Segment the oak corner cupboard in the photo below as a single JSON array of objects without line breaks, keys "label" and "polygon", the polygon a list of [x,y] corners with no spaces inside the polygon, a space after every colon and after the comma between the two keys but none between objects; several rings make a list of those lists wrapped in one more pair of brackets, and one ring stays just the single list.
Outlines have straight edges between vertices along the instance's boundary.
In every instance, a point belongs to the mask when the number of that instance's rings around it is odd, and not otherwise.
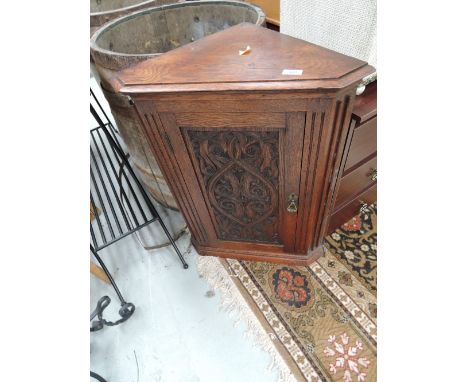
[{"label": "oak corner cupboard", "polygon": [[116,80],[122,93],[128,96],[139,116],[141,126],[192,234],[192,242],[199,254],[259,261],[269,261],[288,264],[308,264],[323,253],[322,243],[342,170],[342,163],[356,88],[360,80],[375,70],[364,62],[288,36],[247,23],[243,23],[164,54],[160,57],[142,62],[118,73]]}]

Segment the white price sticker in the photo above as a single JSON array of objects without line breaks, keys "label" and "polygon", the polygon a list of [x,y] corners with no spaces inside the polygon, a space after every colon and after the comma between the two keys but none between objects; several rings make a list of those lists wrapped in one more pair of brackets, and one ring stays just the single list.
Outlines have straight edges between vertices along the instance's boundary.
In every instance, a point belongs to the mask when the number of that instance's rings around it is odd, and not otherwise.
[{"label": "white price sticker", "polygon": [[282,75],[291,75],[295,76],[304,74],[303,73],[303,70],[301,69],[285,69],[282,71]]}]

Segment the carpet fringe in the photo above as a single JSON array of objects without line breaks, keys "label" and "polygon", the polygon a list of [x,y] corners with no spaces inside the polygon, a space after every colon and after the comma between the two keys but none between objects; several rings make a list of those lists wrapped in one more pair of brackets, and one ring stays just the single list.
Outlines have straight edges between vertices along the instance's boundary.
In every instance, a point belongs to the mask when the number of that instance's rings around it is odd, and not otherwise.
[{"label": "carpet fringe", "polygon": [[225,268],[216,257],[198,256],[197,266],[199,275],[205,279],[210,285],[214,289],[220,293],[221,303],[220,309],[227,312],[230,316],[235,318],[234,326],[246,321],[247,327],[245,334],[247,338],[251,338],[255,344],[264,351],[268,352],[272,359],[272,361],[266,370],[277,370],[279,374],[278,382],[297,382],[297,380],[290,370],[285,361],[272,342],[277,336],[273,333],[267,333],[247,303],[235,284],[231,279],[231,277]]}]

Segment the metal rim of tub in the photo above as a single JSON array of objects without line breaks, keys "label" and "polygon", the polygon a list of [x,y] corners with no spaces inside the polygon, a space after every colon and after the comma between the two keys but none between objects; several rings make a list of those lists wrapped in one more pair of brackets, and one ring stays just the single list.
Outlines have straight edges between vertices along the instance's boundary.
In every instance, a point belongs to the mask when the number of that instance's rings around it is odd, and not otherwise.
[{"label": "metal rim of tub", "polygon": [[[155,3],[155,0],[144,0],[128,6],[119,8],[105,10],[105,11],[94,12],[90,12],[90,27],[99,27],[105,23],[126,14],[135,12],[144,8],[150,7],[151,5]],[[174,0],[174,3],[180,2],[185,0]]]}]

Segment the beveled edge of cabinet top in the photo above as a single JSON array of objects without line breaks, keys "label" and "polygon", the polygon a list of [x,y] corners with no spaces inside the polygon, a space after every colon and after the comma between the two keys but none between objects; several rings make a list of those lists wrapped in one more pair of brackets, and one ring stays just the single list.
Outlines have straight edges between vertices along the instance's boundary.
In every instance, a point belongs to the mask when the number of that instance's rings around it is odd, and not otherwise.
[{"label": "beveled edge of cabinet top", "polygon": [[[242,23],[166,53],[158,57],[141,62],[117,73],[112,85],[123,94],[212,91],[256,91],[341,89],[358,82],[364,77],[376,71],[365,62],[295,38],[248,23]],[[250,51],[244,55],[239,53],[248,47]]]}]

